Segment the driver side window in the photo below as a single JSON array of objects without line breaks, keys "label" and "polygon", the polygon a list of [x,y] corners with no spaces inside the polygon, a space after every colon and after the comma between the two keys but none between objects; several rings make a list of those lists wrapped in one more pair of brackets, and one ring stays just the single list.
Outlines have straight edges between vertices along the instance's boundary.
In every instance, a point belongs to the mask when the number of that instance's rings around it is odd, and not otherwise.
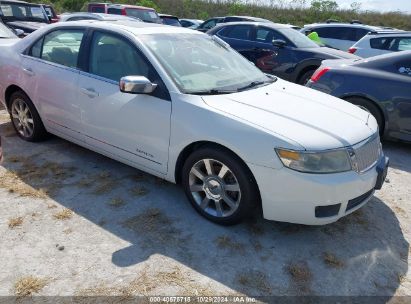
[{"label": "driver side window", "polygon": [[121,77],[134,75],[143,76],[151,80],[150,68],[145,59],[129,42],[115,35],[101,32],[95,32],[92,39],[90,52],[89,73],[106,78],[118,82],[121,78]]}]

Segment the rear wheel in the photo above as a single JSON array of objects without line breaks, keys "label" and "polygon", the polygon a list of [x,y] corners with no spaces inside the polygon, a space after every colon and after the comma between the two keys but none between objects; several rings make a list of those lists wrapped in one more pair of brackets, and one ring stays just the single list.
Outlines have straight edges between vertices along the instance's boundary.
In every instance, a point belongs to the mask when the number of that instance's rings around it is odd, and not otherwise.
[{"label": "rear wheel", "polygon": [[221,148],[207,147],[193,152],[186,161],[183,167],[182,174],[182,184],[185,192],[189,200],[195,209],[202,215],[213,222],[224,225],[231,225],[239,222],[251,214],[253,210],[257,205],[259,198],[258,190],[255,182],[249,170],[240,159],[231,153]]},{"label": "rear wheel", "polygon": [[24,140],[32,142],[39,141],[45,138],[47,134],[39,115],[36,109],[31,101],[26,94],[21,91],[17,91],[11,95],[10,100],[10,115],[14,129],[15,129],[19,137]]},{"label": "rear wheel", "polygon": [[298,84],[303,85],[303,86],[307,84],[313,74],[314,74],[315,70],[316,69],[311,69],[313,70],[310,70],[306,72],[301,75],[298,81]]},{"label": "rear wheel", "polygon": [[352,97],[345,99],[349,102],[357,106],[373,115],[376,120],[379,127],[379,132],[382,137],[384,126],[384,120],[382,115],[380,111],[376,105],[371,101],[364,98],[358,97]]}]

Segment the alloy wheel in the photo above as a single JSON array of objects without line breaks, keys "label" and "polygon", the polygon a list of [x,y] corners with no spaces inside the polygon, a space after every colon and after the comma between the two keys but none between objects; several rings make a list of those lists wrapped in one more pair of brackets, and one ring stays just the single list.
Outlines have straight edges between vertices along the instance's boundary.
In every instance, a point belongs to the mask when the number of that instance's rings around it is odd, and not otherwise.
[{"label": "alloy wheel", "polygon": [[13,123],[20,135],[26,138],[32,137],[34,130],[34,122],[32,114],[26,102],[22,99],[15,99],[12,105],[11,112]]},{"label": "alloy wheel", "polygon": [[195,201],[203,211],[212,216],[217,217],[227,217],[233,214],[239,207],[241,199],[241,188],[235,175],[226,165],[219,161],[212,159],[202,159],[193,165],[189,174],[189,185],[191,193]]}]

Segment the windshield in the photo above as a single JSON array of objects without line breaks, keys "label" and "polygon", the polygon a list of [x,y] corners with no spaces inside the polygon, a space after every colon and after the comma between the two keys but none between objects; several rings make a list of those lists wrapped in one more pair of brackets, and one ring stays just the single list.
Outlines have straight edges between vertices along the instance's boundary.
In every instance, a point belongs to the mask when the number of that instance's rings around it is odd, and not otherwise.
[{"label": "windshield", "polygon": [[246,59],[223,42],[218,43],[214,38],[205,35],[180,33],[182,34],[166,34],[144,35],[139,36],[157,58],[182,92],[189,94],[213,93],[212,91],[221,91],[216,93],[229,92],[233,92],[245,87],[250,88],[256,85],[273,82],[273,79],[268,77]]},{"label": "windshield", "polygon": [[302,33],[291,28],[286,28],[282,29],[279,29],[279,33],[280,32],[286,37],[298,48],[315,48],[319,47],[318,45],[303,34]]},{"label": "windshield", "polygon": [[8,28],[4,25],[5,24],[0,23],[0,38],[16,38],[16,35]]},{"label": "windshield", "polygon": [[31,5],[27,3],[18,3],[20,2],[12,3],[0,3],[0,14],[5,21],[17,21],[15,20],[40,22],[49,23],[48,19],[43,10],[41,6]]},{"label": "windshield", "polygon": [[161,20],[156,12],[157,11],[151,10],[140,9],[130,8],[126,8],[126,15],[129,16],[138,18],[146,22],[157,23],[161,23]]}]

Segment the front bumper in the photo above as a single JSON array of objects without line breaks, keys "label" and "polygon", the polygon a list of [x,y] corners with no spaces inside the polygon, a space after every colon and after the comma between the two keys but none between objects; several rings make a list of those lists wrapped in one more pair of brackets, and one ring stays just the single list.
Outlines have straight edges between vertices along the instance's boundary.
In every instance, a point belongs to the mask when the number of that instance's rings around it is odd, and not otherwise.
[{"label": "front bumper", "polygon": [[375,166],[361,174],[353,171],[333,174],[310,174],[294,171],[284,167],[277,170],[252,164],[248,164],[258,184],[262,201],[264,219],[310,225],[322,225],[334,222],[340,218],[360,208],[368,202],[375,190],[380,190],[386,177],[389,160],[383,155]]}]

